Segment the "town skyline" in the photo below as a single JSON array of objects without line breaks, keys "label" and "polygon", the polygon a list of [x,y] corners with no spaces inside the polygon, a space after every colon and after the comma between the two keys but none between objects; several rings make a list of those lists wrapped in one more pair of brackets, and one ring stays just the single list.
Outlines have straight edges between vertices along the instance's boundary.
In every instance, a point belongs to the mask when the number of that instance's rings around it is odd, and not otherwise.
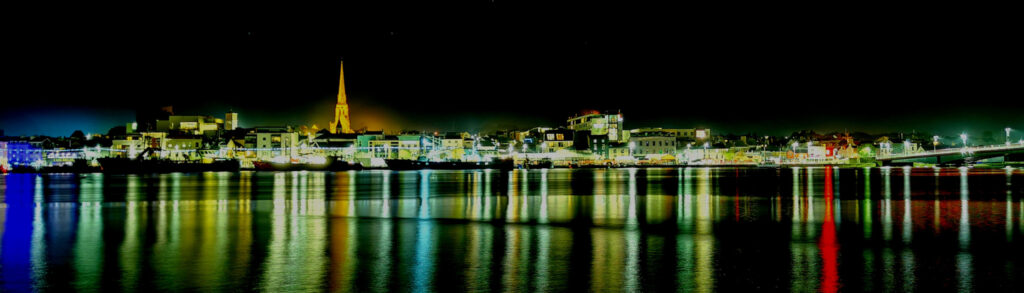
[{"label": "town skyline", "polygon": [[[787,136],[793,132],[812,131],[820,134],[839,133],[860,133],[874,135],[925,133],[955,136],[964,133],[972,133],[981,134],[987,132],[997,134],[1004,127],[1015,129],[1024,129],[1024,124],[1004,124],[992,123],[992,127],[971,126],[963,127],[947,127],[941,130],[935,129],[940,127],[898,128],[879,129],[848,127],[822,127],[818,128],[797,126],[787,129],[776,128],[770,131],[763,128],[738,129],[733,131],[720,131],[719,133],[733,135],[752,135]],[[116,124],[92,123],[100,116],[111,111],[97,111],[95,116],[85,113],[72,111],[73,114],[64,117],[67,123],[61,122],[62,127],[49,128],[45,131],[34,131],[42,128],[34,125],[26,128],[0,126],[6,136],[38,136],[65,137],[76,131],[100,135],[107,133],[112,128],[122,126],[126,123],[135,122],[135,111],[126,111],[105,117],[125,118]],[[397,125],[393,127],[379,128],[370,128],[359,116],[359,111],[351,117],[353,128],[364,131],[382,131],[388,133],[398,133],[406,131],[427,131],[489,133],[504,130],[525,130],[538,127],[558,128],[564,126],[566,118],[590,111],[599,111],[594,109],[581,109],[561,119],[550,118],[551,123],[519,126],[507,123],[488,123],[469,128],[449,127],[421,127]],[[281,124],[253,122],[251,118],[247,120],[244,113],[240,113],[240,128],[248,128],[274,126],[309,127],[317,126],[317,130],[327,130],[331,119],[310,123],[287,123]],[[722,129],[705,125],[720,125],[719,123],[711,122],[697,125],[659,124],[646,123],[638,126],[631,125],[627,128],[701,128]],[[222,113],[199,113],[175,111],[175,115],[220,117]],[[229,109],[224,112],[239,112]],[[630,118],[627,113],[623,113],[626,118]]]},{"label": "town skyline", "polygon": [[[728,133],[757,132],[780,134],[802,129],[827,130],[855,129],[872,133],[901,131],[976,132],[1024,124],[1010,70],[1020,67],[1017,46],[1005,36],[1016,33],[998,17],[967,17],[949,24],[927,15],[880,16],[867,21],[854,11],[826,17],[796,13],[776,15],[756,13],[711,14],[676,23],[653,17],[623,17],[614,22],[577,12],[576,5],[547,5],[555,13],[524,22],[522,16],[535,14],[532,7],[491,3],[452,15],[441,9],[422,7],[420,16],[383,18],[370,27],[348,17],[337,22],[286,27],[236,26],[175,26],[161,20],[110,15],[109,23],[88,22],[84,15],[51,13],[30,22],[38,24],[5,36],[12,50],[6,69],[14,73],[0,115],[0,127],[15,135],[65,135],[76,129],[99,132],[130,119],[138,108],[171,105],[181,114],[214,114],[232,110],[243,114],[243,125],[324,125],[333,118],[339,61],[345,60],[353,127],[465,130],[557,124],[582,109],[622,110],[630,127],[708,127]],[[380,7],[357,7],[364,11],[388,10]],[[595,13],[619,10],[597,7]]]}]

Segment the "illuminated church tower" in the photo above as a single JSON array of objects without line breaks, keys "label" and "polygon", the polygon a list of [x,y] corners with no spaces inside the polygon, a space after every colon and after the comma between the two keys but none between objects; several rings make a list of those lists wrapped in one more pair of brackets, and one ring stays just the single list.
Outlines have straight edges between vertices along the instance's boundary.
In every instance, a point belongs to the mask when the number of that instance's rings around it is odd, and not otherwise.
[{"label": "illuminated church tower", "polygon": [[347,97],[345,91],[345,87],[343,69],[343,61],[340,72],[339,89],[335,110],[335,117],[333,122],[329,126],[330,133],[351,133],[353,132],[350,125],[349,115],[349,111],[347,103]]}]

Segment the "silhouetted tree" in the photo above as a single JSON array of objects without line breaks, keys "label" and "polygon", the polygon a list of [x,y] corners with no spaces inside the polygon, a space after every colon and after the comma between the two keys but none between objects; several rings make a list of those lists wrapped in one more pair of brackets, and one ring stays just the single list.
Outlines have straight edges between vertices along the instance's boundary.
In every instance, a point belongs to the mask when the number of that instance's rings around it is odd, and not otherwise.
[{"label": "silhouetted tree", "polygon": [[113,137],[118,136],[122,136],[126,135],[126,126],[117,126],[110,128],[107,133],[107,135]]},{"label": "silhouetted tree", "polygon": [[85,139],[85,134],[80,130],[76,130],[71,134],[70,138],[74,139],[83,140]]}]

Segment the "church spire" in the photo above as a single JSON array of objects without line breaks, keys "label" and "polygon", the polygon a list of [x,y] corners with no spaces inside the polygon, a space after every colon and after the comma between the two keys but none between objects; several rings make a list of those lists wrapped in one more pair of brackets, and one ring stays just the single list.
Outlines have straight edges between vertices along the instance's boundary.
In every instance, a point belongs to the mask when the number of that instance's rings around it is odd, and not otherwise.
[{"label": "church spire", "polygon": [[343,68],[343,61],[342,61],[339,72],[339,89],[335,111],[335,115],[334,122],[330,124],[330,133],[352,133],[350,125],[349,116],[345,86]]},{"label": "church spire", "polygon": [[347,98],[345,88],[344,76],[343,67],[343,62],[342,60],[341,64],[339,72],[340,72],[339,77],[339,87],[337,99],[337,103],[340,104],[346,104],[347,106]]}]

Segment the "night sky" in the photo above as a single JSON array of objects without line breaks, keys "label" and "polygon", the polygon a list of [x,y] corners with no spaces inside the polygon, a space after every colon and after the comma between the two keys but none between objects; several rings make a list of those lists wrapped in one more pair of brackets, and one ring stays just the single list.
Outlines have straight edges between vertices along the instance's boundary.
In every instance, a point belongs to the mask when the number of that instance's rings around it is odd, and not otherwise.
[{"label": "night sky", "polygon": [[3,28],[5,87],[0,125],[7,135],[68,135],[75,129],[97,133],[133,120],[135,108],[173,104],[176,114],[206,114],[220,117],[230,109],[240,113],[242,126],[327,124],[333,114],[339,61],[343,59],[353,126],[373,129],[468,130],[563,125],[566,117],[585,109],[622,110],[627,128],[658,126],[688,128],[703,125],[719,132],[782,134],[801,129],[883,131],[998,131],[1007,126],[1024,129],[1021,101],[1021,52],[1019,24],[1008,16],[956,8],[939,11],[922,8],[855,11],[842,7],[827,7],[815,12],[775,7],[709,10],[686,7],[621,7],[616,4],[511,4],[469,0],[448,6],[349,6],[316,15],[290,15],[289,19],[247,14],[201,18],[92,11],[10,13],[15,17]]}]

